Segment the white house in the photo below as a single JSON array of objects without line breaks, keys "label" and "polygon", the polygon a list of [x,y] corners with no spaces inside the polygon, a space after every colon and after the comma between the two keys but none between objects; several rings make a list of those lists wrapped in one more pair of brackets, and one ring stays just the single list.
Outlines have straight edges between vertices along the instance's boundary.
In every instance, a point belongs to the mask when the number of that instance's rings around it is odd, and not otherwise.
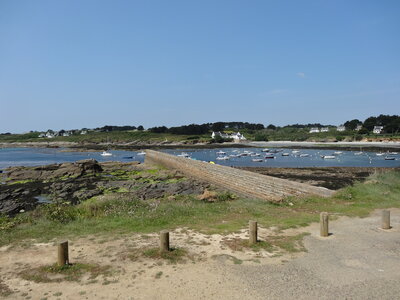
[{"label": "white house", "polygon": [[321,128],[320,132],[329,132],[329,128],[328,127],[325,127]]},{"label": "white house", "polygon": [[383,126],[374,126],[373,133],[378,134],[380,134],[383,129]]},{"label": "white house", "polygon": [[357,125],[357,127],[355,129],[356,131],[360,131],[362,129],[362,125]]},{"label": "white house", "polygon": [[214,138],[217,136],[228,139],[232,139],[236,142],[241,142],[239,141],[247,140],[240,132],[229,134],[228,134],[221,132],[214,132],[213,130],[211,137]]},{"label": "white house", "polygon": [[337,126],[336,130],[340,132],[342,132],[346,130],[345,126],[343,125],[339,125],[341,126]]},{"label": "white house", "polygon": [[309,133],[319,133],[320,132],[319,128],[315,127],[314,127],[310,129]]}]

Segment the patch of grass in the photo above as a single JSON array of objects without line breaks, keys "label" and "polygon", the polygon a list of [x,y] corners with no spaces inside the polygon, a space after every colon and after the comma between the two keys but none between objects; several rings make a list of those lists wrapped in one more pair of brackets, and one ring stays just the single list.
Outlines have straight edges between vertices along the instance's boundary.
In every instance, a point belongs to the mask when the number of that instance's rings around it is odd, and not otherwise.
[{"label": "patch of grass", "polygon": [[0,279],[0,296],[5,297],[11,295],[13,292],[6,284],[2,282],[1,277]]},{"label": "patch of grass", "polygon": [[173,248],[169,250],[171,251],[160,251],[159,248],[150,248],[143,251],[143,255],[148,258],[157,259],[163,259],[168,261],[168,262],[173,264],[185,262],[185,258],[187,258],[188,254],[187,250],[180,248]]},{"label": "patch of grass", "polygon": [[23,279],[40,283],[58,282],[65,281],[79,281],[83,275],[89,273],[90,275],[89,280],[97,279],[96,278],[101,275],[108,275],[110,272],[110,266],[102,266],[91,264],[87,264],[77,263],[63,266],[54,265],[48,266],[44,266],[33,269],[26,270],[20,273],[20,275]]},{"label": "patch of grass", "polygon": [[31,179],[27,179],[25,180],[13,181],[8,183],[8,185],[24,184],[34,182],[36,181]]},{"label": "patch of grass", "polygon": [[161,277],[163,273],[161,270],[160,272],[156,273],[155,278],[157,279],[161,278]]},{"label": "patch of grass", "polygon": [[[400,171],[394,171],[381,174],[375,174],[368,178],[365,183],[359,182],[352,186],[340,190],[333,196],[329,198],[316,197],[290,198],[277,204],[269,203],[263,200],[238,198],[230,201],[216,201],[212,203],[207,203],[199,200],[193,196],[178,196],[172,201],[167,199],[141,200],[134,198],[128,193],[115,193],[95,197],[75,206],[69,206],[63,210],[53,212],[49,211],[50,216],[54,214],[55,220],[39,212],[41,208],[37,211],[22,214],[27,216],[20,222],[10,225],[3,225],[9,223],[10,219],[0,219],[0,225],[6,229],[1,231],[0,238],[0,245],[6,244],[27,239],[36,239],[44,242],[58,236],[71,237],[102,233],[107,234],[129,233],[133,232],[146,233],[158,231],[168,228],[186,227],[206,233],[230,233],[246,227],[249,219],[257,220],[260,226],[268,228],[274,226],[281,230],[305,226],[313,222],[318,222],[320,212],[326,211],[335,215],[341,215],[365,217],[374,209],[381,208],[400,207]],[[58,218],[64,219],[65,216],[68,222],[57,221]]]}]

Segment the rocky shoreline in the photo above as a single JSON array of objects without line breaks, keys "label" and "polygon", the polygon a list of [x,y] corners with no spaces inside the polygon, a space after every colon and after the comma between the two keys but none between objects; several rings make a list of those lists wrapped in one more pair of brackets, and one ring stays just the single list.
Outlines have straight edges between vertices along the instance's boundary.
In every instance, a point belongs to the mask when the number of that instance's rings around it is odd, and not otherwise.
[{"label": "rocky shoreline", "polygon": [[113,162],[99,163],[95,160],[85,160],[72,163],[53,164],[44,166],[32,167],[12,167],[7,169],[2,174],[4,183],[0,185],[0,213],[12,216],[22,211],[32,210],[44,202],[76,204],[98,195],[110,193],[128,193],[129,197],[145,200],[167,196],[195,194],[201,195],[209,185],[185,178],[177,172],[150,168],[136,162],[126,163]]},{"label": "rocky shoreline", "polygon": [[132,150],[155,149],[174,149],[178,148],[185,149],[227,148],[232,147],[238,148],[253,147],[295,148],[302,149],[307,149],[311,148],[316,149],[347,150],[359,150],[375,152],[400,151],[400,142],[325,142],[301,142],[283,141],[261,142],[253,142],[255,141],[236,143],[231,142],[219,143],[169,142],[148,142],[138,141],[123,143],[93,143],[87,142],[83,143],[73,142],[47,141],[41,142],[24,142],[0,143],[0,148],[7,148],[16,147],[27,148],[31,147],[44,148],[65,148],[65,151],[101,151],[109,149],[118,150]]},{"label": "rocky shoreline", "polygon": [[375,172],[381,173],[394,170],[400,171],[400,168],[389,168],[355,167],[326,167],[292,168],[279,168],[257,167],[240,167],[240,169],[255,172],[261,174],[295,181],[336,190],[352,184],[358,181],[362,181]]}]

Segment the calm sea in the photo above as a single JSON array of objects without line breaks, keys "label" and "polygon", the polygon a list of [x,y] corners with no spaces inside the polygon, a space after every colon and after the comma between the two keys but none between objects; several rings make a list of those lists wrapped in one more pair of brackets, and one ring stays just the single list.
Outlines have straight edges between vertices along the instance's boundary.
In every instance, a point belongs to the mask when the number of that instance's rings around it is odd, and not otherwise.
[{"label": "calm sea", "polygon": [[[163,150],[163,151],[171,154],[178,155],[185,151],[192,159],[207,161],[212,161],[218,164],[230,166],[278,167],[327,167],[331,166],[352,167],[400,167],[400,154],[396,155],[388,155],[396,159],[394,160],[385,160],[386,155],[378,156],[373,152],[342,151],[340,154],[334,154],[335,150],[326,150],[308,149],[304,150],[286,149],[279,149],[283,151],[275,154],[275,159],[264,159],[266,153],[261,151],[261,148],[223,148],[221,149],[203,149],[189,150],[185,149]],[[101,152],[67,152],[63,149],[41,148],[2,148],[0,151],[0,170],[12,166],[33,166],[50,164],[54,163],[73,162],[84,159],[95,159],[100,162],[109,161],[119,161],[124,162],[137,161],[144,162],[144,156],[138,155],[138,152],[132,151],[123,151],[111,150],[112,156],[106,157],[101,156]],[[252,156],[250,155],[238,157],[233,157],[245,152],[253,152]],[[335,159],[323,159],[320,155],[334,155]],[[227,160],[217,160],[218,156],[232,156]],[[289,156],[282,156],[282,153],[289,153]],[[252,159],[261,159],[261,162],[256,162]],[[218,154],[219,150],[225,152],[225,154]]]}]

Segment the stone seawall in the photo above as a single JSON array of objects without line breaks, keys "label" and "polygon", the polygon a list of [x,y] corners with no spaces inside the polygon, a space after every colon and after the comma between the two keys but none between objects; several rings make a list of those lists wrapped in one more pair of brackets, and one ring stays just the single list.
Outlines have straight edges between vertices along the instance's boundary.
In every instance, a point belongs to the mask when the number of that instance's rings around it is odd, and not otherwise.
[{"label": "stone seawall", "polygon": [[327,197],[333,195],[333,191],[325,188],[312,186],[307,184],[292,181],[259,174],[234,168],[200,161],[192,160],[152,150],[146,150],[146,163],[162,165],[169,168],[178,170],[187,176],[209,182],[222,188],[231,190],[236,193],[247,197],[262,199],[273,202],[277,202],[288,196],[301,196],[310,194]]}]

